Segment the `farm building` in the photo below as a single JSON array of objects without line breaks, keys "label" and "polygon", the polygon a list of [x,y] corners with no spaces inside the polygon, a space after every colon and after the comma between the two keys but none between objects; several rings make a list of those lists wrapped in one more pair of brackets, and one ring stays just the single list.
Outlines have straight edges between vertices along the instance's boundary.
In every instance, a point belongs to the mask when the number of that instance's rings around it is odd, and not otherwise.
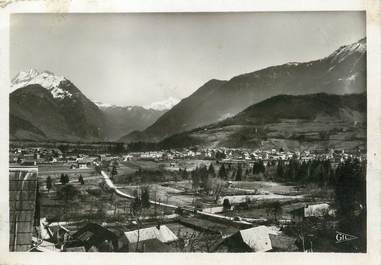
[{"label": "farm building", "polygon": [[37,191],[38,187],[37,182],[38,169],[35,167],[11,167],[9,170],[9,215],[10,235],[9,244],[9,251],[29,251],[32,247],[32,239],[34,228],[39,212],[36,208],[37,200]]}]

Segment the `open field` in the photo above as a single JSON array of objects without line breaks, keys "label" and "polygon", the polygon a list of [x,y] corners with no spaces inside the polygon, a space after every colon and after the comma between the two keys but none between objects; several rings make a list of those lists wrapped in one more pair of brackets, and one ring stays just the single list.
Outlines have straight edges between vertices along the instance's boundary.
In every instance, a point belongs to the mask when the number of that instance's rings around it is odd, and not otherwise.
[{"label": "open field", "polygon": [[296,191],[295,186],[291,186],[280,183],[267,181],[231,181],[232,185],[231,186],[232,188],[236,188],[250,190],[258,190],[259,192],[264,191],[265,193],[265,191],[276,194],[290,194],[295,192]]},{"label": "open field", "polygon": [[202,164],[209,165],[212,161],[208,160],[192,159],[176,159],[172,161],[158,161],[142,160],[138,160],[124,161],[120,163],[122,165],[130,168],[134,170],[138,170],[139,168],[147,170],[159,170],[178,171],[181,167],[181,169],[185,169],[188,171],[194,170],[196,167],[201,165]]},{"label": "open field", "polygon": [[[333,188],[319,185],[315,183],[277,182],[268,180],[246,180],[238,181],[230,173],[225,180],[208,174],[209,183],[217,183],[222,186],[217,198],[213,193],[215,186],[201,186],[202,180],[195,190],[191,169],[211,161],[185,159],[168,162],[164,161],[128,161],[117,164],[117,175],[111,178],[111,166],[105,168],[101,174],[92,167],[85,169],[69,169],[62,165],[52,166],[41,166],[38,180],[40,193],[40,216],[45,217],[51,222],[95,222],[111,229],[121,229],[128,231],[155,226],[159,223],[168,226],[180,240],[171,246],[174,251],[199,252],[211,252],[211,247],[224,237],[228,237],[240,230],[261,225],[268,227],[292,227],[294,218],[290,211],[303,208],[308,204],[316,204],[327,203],[334,205]],[[147,186],[150,200],[169,205],[152,204],[142,207],[136,212],[133,205],[137,201],[122,194],[134,196],[137,191],[140,196]],[[69,178],[69,185],[63,185],[60,181],[61,174],[67,174]],[[49,175],[52,179],[52,188],[48,191],[46,185],[46,180]],[[181,169],[187,168],[188,172],[185,177],[177,170],[179,164]],[[292,231],[287,235],[294,244],[297,237]],[[227,165],[227,169],[234,173],[236,165]],[[230,206],[224,207],[224,199],[229,200]],[[79,181],[79,175],[83,176],[84,184]],[[124,182],[118,182],[119,177],[124,178]],[[109,179],[113,185],[104,181]],[[244,165],[244,171],[250,166]],[[64,190],[70,186],[69,192]],[[281,232],[283,237],[286,232]]]},{"label": "open field", "polygon": [[[151,182],[147,183],[116,183],[117,187],[122,191],[131,195],[142,186],[148,186],[150,191],[150,199],[153,200],[182,207],[198,207],[207,208],[221,206],[225,198],[229,200],[232,205],[249,201],[255,208],[235,213],[243,217],[254,218],[266,218],[267,213],[262,209],[260,205],[267,202],[278,201],[287,204],[298,202],[308,201],[310,191],[303,187],[292,185],[268,181],[232,181],[226,182],[218,200],[203,193],[195,193],[192,189],[192,183],[191,179],[175,181],[163,181],[157,180],[153,177]],[[123,201],[119,198],[112,198],[110,194],[106,191],[102,190],[102,179],[100,175],[96,173],[94,168],[84,169],[68,169],[61,166],[44,166],[40,168],[40,178],[39,180],[43,198],[41,206],[51,208],[65,203],[61,200],[51,200],[61,185],[59,181],[61,173],[69,174],[70,183],[80,191],[80,197],[75,201],[70,203],[74,205],[79,203],[78,212],[87,213],[92,213],[94,208],[97,208],[96,203],[104,205],[104,211],[111,215],[117,215],[117,213],[127,213],[130,201],[126,200]],[[117,169],[119,175],[129,175],[133,178],[135,173],[140,168],[151,171],[151,170],[160,172],[165,175],[171,176],[171,172],[166,169],[172,163],[166,162],[142,161],[127,161],[120,163]],[[206,162],[202,160],[180,160],[173,163],[183,166],[194,167]],[[48,194],[46,188],[46,178],[49,174],[53,181],[53,188]],[[79,175],[83,176],[85,184],[81,186],[78,180]]]},{"label": "open field", "polygon": [[70,164],[58,165],[50,164],[52,165],[40,165],[38,166],[39,174],[40,176],[55,175],[63,173],[66,174],[82,174],[86,173],[87,174],[91,174],[95,173],[95,171],[93,167],[91,167],[83,169],[77,169],[79,168],[72,169],[70,168]]},{"label": "open field", "polygon": [[[182,194],[182,190],[176,189],[168,186],[164,186],[159,184],[151,184],[147,186],[149,186],[150,192],[150,199],[158,201],[169,204],[180,206],[192,206],[194,198],[192,195],[188,195]],[[128,194],[133,194],[134,190],[139,190],[140,186],[119,185],[118,187],[124,192]]]}]

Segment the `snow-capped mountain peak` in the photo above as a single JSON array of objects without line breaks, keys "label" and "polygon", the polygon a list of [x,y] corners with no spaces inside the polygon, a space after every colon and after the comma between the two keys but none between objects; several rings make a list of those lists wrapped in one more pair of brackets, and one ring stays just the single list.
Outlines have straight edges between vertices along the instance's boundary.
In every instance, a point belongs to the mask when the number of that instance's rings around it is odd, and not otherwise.
[{"label": "snow-capped mountain peak", "polygon": [[13,91],[19,88],[24,87],[28,85],[36,84],[40,85],[50,91],[54,98],[62,99],[68,97],[72,97],[72,94],[68,91],[60,87],[60,82],[67,80],[64,76],[58,76],[48,71],[40,72],[34,69],[30,70],[25,72],[23,71],[18,74],[12,79],[11,84],[11,90]]},{"label": "snow-capped mountain peak", "polygon": [[352,54],[358,52],[356,53],[364,54],[366,51],[366,38],[364,38],[359,41],[351,44],[349,45],[342,46],[331,54],[330,57],[334,58],[331,60],[336,61],[339,63],[343,61],[346,57]]},{"label": "snow-capped mountain peak", "polygon": [[128,110],[132,110],[134,108],[138,106],[125,106],[113,104],[106,103],[98,101],[94,101],[94,102],[98,107],[102,109],[103,107],[103,109],[110,108],[127,108]]},{"label": "snow-capped mountain peak", "polygon": [[176,98],[172,97],[169,97],[168,99],[151,103],[151,104],[145,106],[143,107],[147,109],[162,110],[168,110],[172,108],[174,106],[180,102],[180,100]]},{"label": "snow-capped mountain peak", "polygon": [[98,107],[102,108],[106,108],[114,106],[115,105],[107,104],[109,103],[105,103],[98,101],[94,101],[94,102]]},{"label": "snow-capped mountain peak", "polygon": [[15,84],[19,84],[24,82],[28,82],[30,81],[40,73],[35,69],[30,69],[30,70],[26,72],[22,71],[17,74],[11,81],[12,85]]},{"label": "snow-capped mountain peak", "polygon": [[165,100],[154,102],[150,104],[142,106],[133,105],[129,105],[123,106],[112,104],[106,103],[99,101],[94,101],[95,104],[100,108],[106,109],[107,108],[125,108],[129,110],[132,110],[138,108],[143,108],[147,110],[153,110],[162,111],[171,109],[173,106],[180,102],[180,100],[176,98],[172,97],[169,98]]}]

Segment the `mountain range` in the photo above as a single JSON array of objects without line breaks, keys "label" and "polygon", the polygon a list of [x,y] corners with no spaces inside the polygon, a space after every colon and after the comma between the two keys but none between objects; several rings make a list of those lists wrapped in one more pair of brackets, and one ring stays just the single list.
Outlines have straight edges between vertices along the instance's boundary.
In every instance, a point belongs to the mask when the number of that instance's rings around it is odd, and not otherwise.
[{"label": "mountain range", "polygon": [[104,138],[104,121],[102,113],[96,105],[90,100],[71,82],[63,77],[57,76],[52,73],[45,71],[41,73],[35,70],[31,70],[28,72],[20,72],[12,81],[12,89],[14,90],[10,95],[10,139],[25,140],[40,140],[89,141],[96,141]]},{"label": "mountain range", "polygon": [[323,93],[304,95],[280,95],[272,97],[249,107],[235,116],[213,124],[171,136],[158,143],[159,148],[175,148],[198,145],[203,147],[262,148],[266,150],[283,148],[285,150],[312,150],[329,148],[351,150],[358,148],[366,149],[366,94],[331,95]]},{"label": "mountain range", "polygon": [[169,110],[162,107],[164,106],[159,106],[159,109],[150,108],[146,108],[139,106],[122,106],[108,105],[96,103],[98,107],[103,113],[105,121],[105,125],[104,129],[106,137],[106,140],[113,141],[117,140],[124,135],[131,132],[135,130],[140,130],[144,129],[155,122],[159,117]]},{"label": "mountain range", "polygon": [[[179,102],[174,99],[144,107],[136,106],[115,106],[91,101],[70,80],[47,71],[41,72],[34,70],[19,73],[12,81],[10,99],[10,140],[63,141],[118,141],[128,143],[141,141],[158,143],[162,147],[182,146],[192,144],[199,144],[207,146],[291,146],[295,147],[317,145],[332,146],[349,145],[350,139],[357,147],[364,142],[364,130],[366,114],[363,108],[366,104],[366,40],[363,39],[355,43],[341,47],[326,57],[321,59],[302,63],[287,63],[240,75],[227,80],[211,79],[189,96]],[[363,102],[359,108],[352,102]],[[334,111],[329,114],[324,108]],[[170,110],[165,108],[174,105]],[[335,109],[334,104],[339,104]]]},{"label": "mountain range", "polygon": [[12,84],[11,89],[14,90],[10,95],[10,140],[65,141],[114,141],[133,130],[144,129],[155,121],[159,117],[167,111],[167,109],[163,109],[163,105],[158,105],[160,111],[152,108],[148,109],[138,106],[128,106],[124,107],[93,102],[84,95],[74,84],[64,77],[56,75],[48,71],[40,72],[34,69],[27,72],[21,72],[12,79]]},{"label": "mountain range", "polygon": [[361,93],[366,90],[366,38],[355,43],[341,47],[326,57],[321,59],[302,63],[288,63],[281,65],[269,67],[261,70],[236,76],[227,81],[213,79],[209,81],[188,97],[184,99],[163,115],[153,124],[146,129],[140,132],[135,131],[121,138],[120,141],[125,142],[148,141],[159,141],[171,135],[189,130],[231,117],[253,104],[274,96],[281,94],[297,95],[319,93],[338,94]]}]

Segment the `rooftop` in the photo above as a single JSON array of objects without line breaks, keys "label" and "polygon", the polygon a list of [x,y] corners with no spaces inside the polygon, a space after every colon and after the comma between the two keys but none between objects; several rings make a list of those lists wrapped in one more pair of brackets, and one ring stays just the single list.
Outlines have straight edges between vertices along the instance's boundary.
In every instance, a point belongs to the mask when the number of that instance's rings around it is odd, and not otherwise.
[{"label": "rooftop", "polygon": [[124,233],[129,243],[136,243],[139,237],[139,241],[144,241],[152,239],[157,239],[161,242],[166,243],[170,242],[175,241],[178,239],[176,235],[166,226],[162,224],[159,228],[155,226],[127,232]]},{"label": "rooftop", "polygon": [[240,231],[241,236],[243,241],[255,252],[263,252],[268,251],[272,249],[272,246],[269,234],[270,234],[270,230],[265,226],[257,226],[259,227],[255,227],[243,230]]}]

